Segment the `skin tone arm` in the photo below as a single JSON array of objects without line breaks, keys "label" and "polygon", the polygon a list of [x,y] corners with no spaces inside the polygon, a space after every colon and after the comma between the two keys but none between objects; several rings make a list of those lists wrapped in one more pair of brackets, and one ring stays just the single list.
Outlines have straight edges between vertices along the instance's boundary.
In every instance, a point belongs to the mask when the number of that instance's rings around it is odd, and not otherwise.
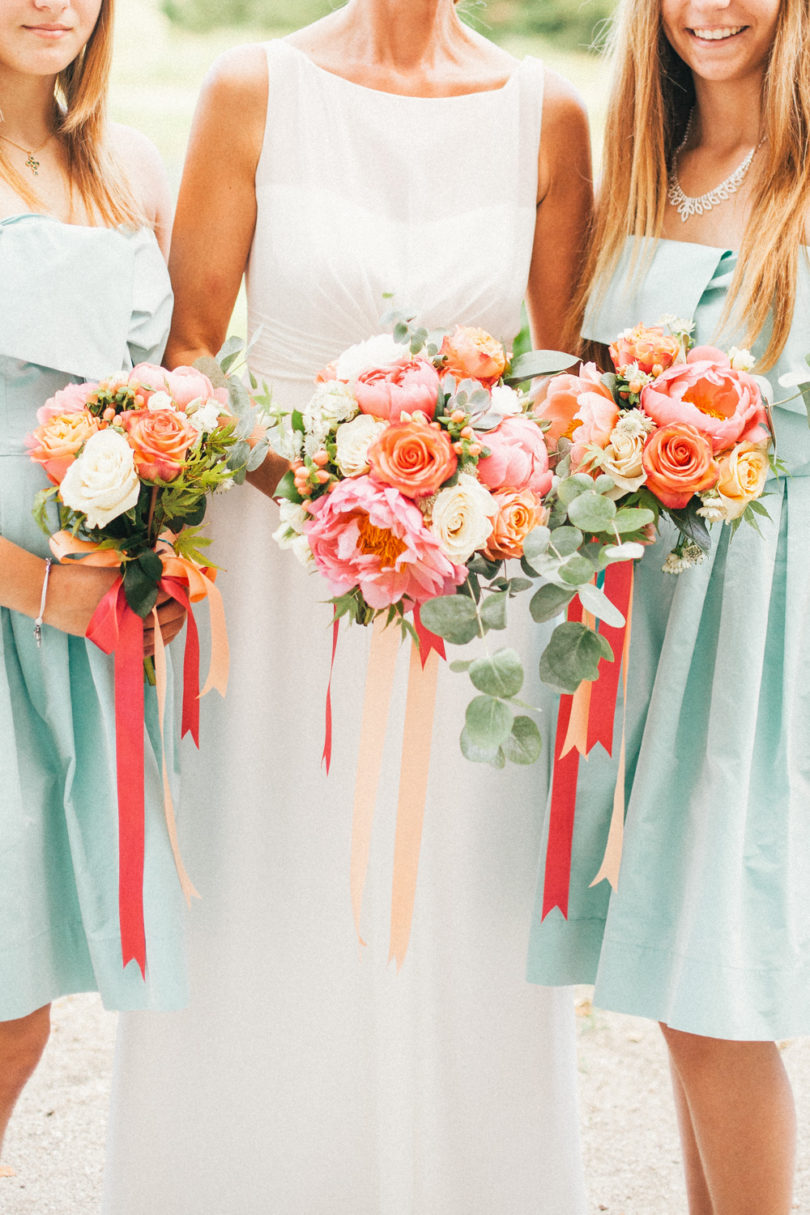
[{"label": "skin tone arm", "polygon": [[[219,58],[204,84],[193,125],[172,234],[170,266],[175,292],[175,311],[166,359],[169,367],[193,363],[198,357],[214,355],[223,344],[250,250],[256,217],[255,177],[265,126],[267,82],[265,55],[261,46],[239,47]],[[289,464],[272,453],[248,480],[270,496]]]},{"label": "skin tone arm", "polygon": [[527,301],[534,344],[540,348],[569,350],[576,336],[567,332],[566,319],[577,285],[585,250],[593,203],[588,125],[583,107],[572,87],[551,71],[546,71],[542,132],[538,172],[538,205]]}]

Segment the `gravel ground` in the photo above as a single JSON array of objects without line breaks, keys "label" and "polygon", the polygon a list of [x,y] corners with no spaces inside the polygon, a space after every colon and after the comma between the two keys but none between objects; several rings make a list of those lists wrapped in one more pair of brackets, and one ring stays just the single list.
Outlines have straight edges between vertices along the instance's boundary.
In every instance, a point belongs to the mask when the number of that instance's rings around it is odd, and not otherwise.
[{"label": "gravel ground", "polygon": [[[676,1127],[671,1105],[664,1047],[656,1027],[645,1021],[591,1010],[587,990],[579,990],[577,1007],[580,1045],[580,1092],[584,1133],[585,1162],[591,1197],[591,1215],[687,1215],[682,1195]],[[4,1215],[94,1215],[99,1211],[106,1107],[108,1098],[116,1016],[105,1012],[96,996],[79,995],[63,999],[54,1006],[52,1039],[42,1063],[19,1103],[7,1137],[5,1160],[16,1167],[16,1177],[0,1179],[0,1212]],[[796,1091],[800,1125],[799,1170],[795,1210],[810,1213],[810,1039],[785,1044],[784,1057]],[[218,1215],[242,1215],[237,1211],[223,1211]],[[173,1215],[167,1210],[148,1215]]]}]

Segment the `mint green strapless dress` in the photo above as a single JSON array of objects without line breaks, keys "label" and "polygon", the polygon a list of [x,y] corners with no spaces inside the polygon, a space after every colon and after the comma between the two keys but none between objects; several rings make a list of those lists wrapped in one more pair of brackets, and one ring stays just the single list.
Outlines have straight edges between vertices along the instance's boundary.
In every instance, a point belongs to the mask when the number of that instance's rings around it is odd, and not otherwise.
[{"label": "mint green strapless dress", "polygon": [[[3,608],[0,615],[0,1020],[19,1018],[64,993],[97,989],[110,1008],[177,1007],[186,1000],[180,934],[180,896],[163,817],[155,700],[148,696],[145,735],[146,783],[146,859],[144,887],[147,958],[146,981],[133,961],[123,970],[118,922],[118,844],[112,661],[91,643],[44,626],[41,650],[35,646],[31,619]],[[32,518],[33,497],[48,481],[26,453],[24,438],[35,427],[37,407],[70,380],[95,379],[162,354],[171,313],[171,293],[165,265],[152,233],[69,226],[46,216],[25,214],[0,221],[0,536],[44,557],[49,543]]]},{"label": "mint green strapless dress", "polygon": [[[776,1039],[810,1032],[810,432],[800,399],[775,408],[778,451],[791,475],[769,481],[761,536],[744,524],[732,538],[728,527],[712,527],[712,550],[703,564],[674,577],[660,570],[675,534],[668,529],[637,566],[628,698],[628,748],[626,836],[617,891],[604,882],[590,889],[605,847],[616,767],[600,746],[580,765],[569,919],[553,910],[541,924],[539,897],[531,930],[529,978],[540,983],[595,982],[595,1002],[602,1007],[658,1019],[679,1030],[728,1039]],[[700,344],[715,338],[737,257],[729,250],[663,240],[641,282],[628,284],[629,247],[609,292],[585,323],[588,338],[606,343],[626,326],[657,321],[666,313],[694,319]],[[779,364],[769,373],[777,402],[795,390],[778,387],[779,375],[807,368],[803,356],[810,351],[810,266],[802,258],[793,328]]]}]

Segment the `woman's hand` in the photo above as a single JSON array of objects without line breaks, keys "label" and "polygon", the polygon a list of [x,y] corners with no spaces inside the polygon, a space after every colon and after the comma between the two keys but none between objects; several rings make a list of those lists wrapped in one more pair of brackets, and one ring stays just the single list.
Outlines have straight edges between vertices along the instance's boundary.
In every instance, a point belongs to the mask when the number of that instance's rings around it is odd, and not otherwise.
[{"label": "woman's hand", "polygon": [[[157,614],[164,644],[168,644],[181,630],[185,622],[186,614],[185,608],[175,600],[161,592],[158,597],[157,606]],[[155,632],[154,615],[151,615],[144,620],[144,655],[150,655],[154,653]]]},{"label": "woman's hand", "polygon": [[[71,635],[84,637],[94,614],[104,596],[112,587],[118,575],[117,569],[64,564],[51,567],[44,617],[45,623]],[[164,593],[158,595],[158,618],[164,643],[170,642],[182,629],[186,614],[183,607]],[[151,614],[144,621],[144,655],[154,654],[155,629],[154,618]]]}]

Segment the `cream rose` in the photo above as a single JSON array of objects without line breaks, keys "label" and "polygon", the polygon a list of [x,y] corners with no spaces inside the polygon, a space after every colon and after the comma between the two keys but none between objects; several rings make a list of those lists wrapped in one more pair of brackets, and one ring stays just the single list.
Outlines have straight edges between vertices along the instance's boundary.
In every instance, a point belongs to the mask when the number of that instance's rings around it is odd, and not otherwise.
[{"label": "cream rose", "polygon": [[366,371],[386,366],[409,356],[408,347],[396,342],[390,334],[380,334],[354,345],[341,354],[334,367],[337,380],[350,382],[355,380]]},{"label": "cream rose", "polygon": [[114,429],[105,429],[91,436],[78,459],[68,468],[60,488],[61,500],[71,509],[86,514],[88,528],[101,528],[134,506],[139,499],[140,483],[135,467],[133,452],[124,436]]},{"label": "cream rose", "polygon": [[610,433],[610,441],[604,450],[600,465],[600,469],[614,480],[618,491],[634,492],[646,479],[642,461],[642,454],[646,438],[645,432],[638,434],[618,426]]},{"label": "cream rose", "polygon": [[761,496],[769,469],[769,461],[765,450],[758,445],[745,442],[738,445],[730,452],[719,460],[719,475],[716,487],[725,512],[725,518],[729,520],[739,517],[751,501]]},{"label": "cream rose", "polygon": [[336,463],[341,473],[348,478],[358,476],[369,472],[368,450],[386,428],[387,424],[370,415],[362,414],[339,426],[336,433]]},{"label": "cream rose", "polygon": [[463,563],[478,549],[482,548],[492,532],[494,521],[498,514],[498,505],[490,492],[475,478],[467,474],[460,474],[457,484],[441,490],[433,503],[430,528],[444,553],[455,563]]}]

